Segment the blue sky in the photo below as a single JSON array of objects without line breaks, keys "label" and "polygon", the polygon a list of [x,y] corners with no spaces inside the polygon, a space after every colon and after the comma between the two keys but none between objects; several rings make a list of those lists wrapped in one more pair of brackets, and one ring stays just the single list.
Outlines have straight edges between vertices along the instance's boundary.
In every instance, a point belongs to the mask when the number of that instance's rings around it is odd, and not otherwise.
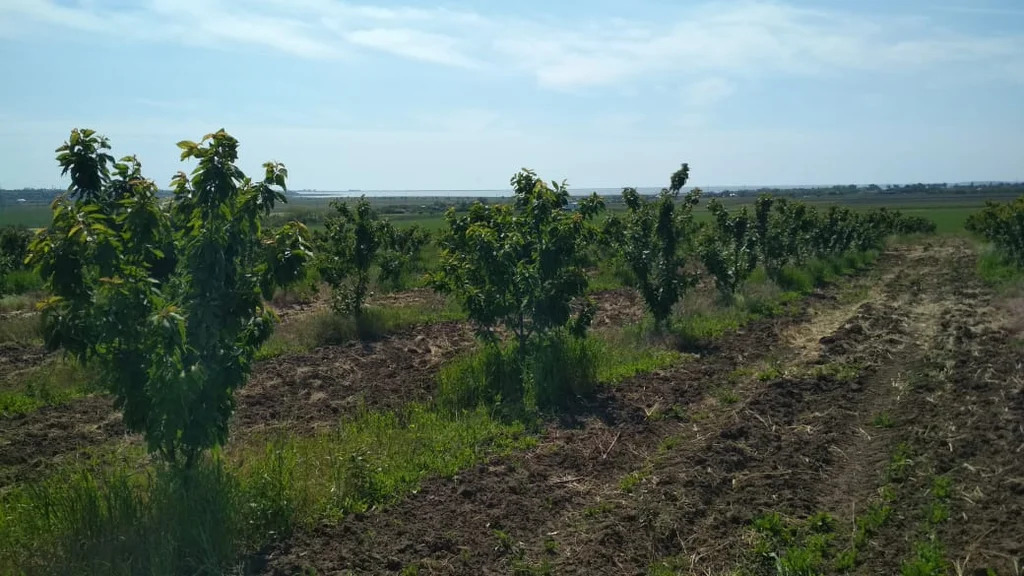
[{"label": "blue sky", "polygon": [[661,186],[681,161],[689,162],[694,185],[814,184],[1024,179],[1024,4],[1018,0],[695,2],[656,0],[571,2],[487,1],[349,3],[331,0],[2,0],[0,8],[0,188],[62,185],[52,154],[73,127],[91,127],[110,137],[117,155],[138,154],[147,175],[163,187],[181,166],[174,143],[224,127],[241,141],[243,167],[251,171],[270,158],[287,164],[293,189],[492,189],[505,187],[511,174],[524,165],[576,187]]}]

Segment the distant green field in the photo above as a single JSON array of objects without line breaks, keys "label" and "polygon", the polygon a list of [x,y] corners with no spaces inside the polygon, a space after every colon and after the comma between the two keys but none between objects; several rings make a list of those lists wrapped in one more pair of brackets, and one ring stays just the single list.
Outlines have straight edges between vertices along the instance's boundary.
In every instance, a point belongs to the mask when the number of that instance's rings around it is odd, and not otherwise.
[{"label": "distant green field", "polygon": [[[863,210],[879,207],[883,205],[900,210],[906,214],[926,217],[935,221],[940,233],[954,233],[963,231],[967,216],[983,207],[983,200],[969,201],[960,199],[946,203],[925,204],[921,203],[881,204],[869,204],[857,202],[837,202],[859,210]],[[0,226],[9,225],[19,225],[31,228],[41,228],[47,226],[50,220],[50,209],[48,205],[30,205],[26,206],[8,206],[0,207]],[[433,231],[443,228],[444,218],[443,214],[391,214],[385,216],[397,225],[406,226],[416,224]],[[304,206],[297,208],[289,207],[281,212],[282,216],[293,217],[303,220],[320,210],[326,210],[326,203],[322,206]],[[752,206],[750,200],[742,202],[725,202],[729,207]],[[708,215],[702,204],[696,214],[698,220],[706,219]],[[319,218],[311,218],[317,221],[308,223],[311,229],[319,228]],[[821,209],[829,204],[818,202],[809,202]]]},{"label": "distant green field", "polygon": [[40,228],[45,227],[50,223],[51,215],[51,211],[49,205],[37,205],[15,206],[0,206],[0,226],[17,225],[24,226],[30,228]]},{"label": "distant green field", "polygon": [[431,215],[411,214],[385,215],[385,217],[397,226],[407,226],[418,225],[433,232],[444,228],[445,224],[444,216],[440,214]]},{"label": "distant green field", "polygon": [[901,209],[901,212],[907,215],[920,216],[931,220],[936,223],[938,234],[950,234],[964,232],[966,220],[971,214],[980,210],[981,206],[966,207],[962,206],[933,206],[928,207]]}]

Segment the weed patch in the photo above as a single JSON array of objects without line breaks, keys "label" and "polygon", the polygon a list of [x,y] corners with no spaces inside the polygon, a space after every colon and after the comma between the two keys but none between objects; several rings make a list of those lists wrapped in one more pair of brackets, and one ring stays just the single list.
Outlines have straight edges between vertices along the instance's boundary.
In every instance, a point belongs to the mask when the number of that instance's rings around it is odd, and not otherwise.
[{"label": "weed patch", "polygon": [[34,269],[16,269],[7,272],[6,274],[0,274],[0,294],[10,294],[19,295],[36,292],[37,293],[43,289],[43,280]]},{"label": "weed patch", "polygon": [[1024,269],[1019,268],[1013,261],[1004,255],[988,247],[978,256],[977,274],[985,284],[1002,292],[1008,292],[1024,284]]},{"label": "weed patch", "polygon": [[0,323],[0,344],[6,343],[42,345],[43,341],[41,317],[37,314],[24,313],[8,315]]},{"label": "weed patch", "polygon": [[889,414],[885,412],[881,412],[874,415],[872,419],[872,425],[877,428],[881,428],[885,429],[894,427],[894,422]]},{"label": "weed patch", "polygon": [[476,350],[448,362],[442,367],[438,377],[439,388],[437,398],[439,405],[448,410],[458,410],[480,406],[499,406],[506,412],[515,413],[568,406],[574,399],[590,396],[598,384],[617,384],[633,376],[674,365],[686,358],[683,354],[648,343],[643,327],[638,326],[616,331],[607,331],[580,339],[560,331],[533,339],[528,350],[520,355],[518,342],[484,343]]},{"label": "weed patch", "polygon": [[45,406],[62,404],[74,399],[97,391],[101,388],[95,372],[83,367],[72,359],[67,358],[52,361],[18,374],[6,383],[0,383],[0,417],[8,417],[28,413]]},{"label": "weed patch", "polygon": [[187,473],[162,464],[146,467],[138,455],[119,463],[65,469],[40,482],[13,488],[0,496],[0,573],[21,572],[44,574],[221,574],[231,571],[243,556],[295,529],[388,504],[415,489],[426,475],[450,476],[490,455],[528,447],[532,442],[520,425],[501,424],[481,409],[450,417],[416,405],[402,413],[366,413],[330,432],[307,438],[292,437],[257,441],[204,459]]},{"label": "weed patch", "polygon": [[655,335],[644,324],[613,331],[604,331],[591,337],[597,340],[600,352],[597,365],[597,380],[603,384],[617,384],[636,375],[670,367],[682,361],[687,357],[680,352],[663,347],[660,336]]},{"label": "weed patch", "polygon": [[465,314],[453,303],[449,302],[444,308],[436,309],[418,306],[377,308],[368,306],[358,315],[347,315],[326,311],[298,317],[278,326],[269,340],[256,355],[257,360],[263,360],[291,353],[302,353],[320,346],[340,344],[355,340],[372,340],[409,327],[465,319]]}]

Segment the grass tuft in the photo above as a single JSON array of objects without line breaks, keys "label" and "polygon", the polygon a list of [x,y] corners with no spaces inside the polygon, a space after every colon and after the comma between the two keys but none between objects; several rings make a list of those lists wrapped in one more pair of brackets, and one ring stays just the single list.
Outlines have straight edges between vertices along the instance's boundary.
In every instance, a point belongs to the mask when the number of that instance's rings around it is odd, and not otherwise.
[{"label": "grass tuft", "polygon": [[90,394],[99,390],[99,382],[96,373],[69,358],[64,358],[46,362],[40,366],[12,375],[5,381],[0,383],[0,417],[9,417],[29,413],[45,406],[60,405],[76,398]]},{"label": "grass tuft", "polygon": [[25,345],[36,345],[41,346],[43,342],[43,327],[40,315],[32,313],[16,313],[5,316],[0,323],[0,344],[11,343]]},{"label": "grass tuft", "polygon": [[436,309],[423,306],[373,307],[366,308],[360,316],[342,315],[325,311],[299,316],[277,326],[271,338],[256,355],[256,360],[264,360],[287,354],[306,352],[320,346],[340,344],[356,340],[374,340],[388,334],[415,326],[464,319],[465,315],[455,303],[448,303],[444,308]]},{"label": "grass tuft", "polygon": [[36,484],[13,487],[0,496],[0,573],[130,575],[223,574],[234,570],[244,556],[296,529],[391,503],[418,487],[423,478],[432,475],[451,476],[489,456],[528,447],[533,442],[520,425],[499,423],[483,410],[446,416],[419,405],[399,414],[366,412],[334,430],[311,437],[271,438],[211,456],[187,472],[159,465],[145,466],[141,456],[103,465],[69,467]]},{"label": "grass tuft", "polygon": [[978,259],[977,268],[978,275],[984,283],[1000,291],[1005,292],[1017,289],[1024,284],[1024,270],[1018,267],[1010,260],[990,247],[982,251]]},{"label": "grass tuft", "polygon": [[567,406],[576,398],[590,396],[598,383],[599,363],[602,348],[600,342],[592,337],[580,339],[560,331],[533,339],[528,350],[521,352],[517,342],[503,344],[489,343],[444,365],[438,376],[439,387],[437,401],[443,409],[452,412],[484,406],[498,406],[509,414]]},{"label": "grass tuft", "polygon": [[21,295],[29,293],[36,293],[41,291],[44,285],[43,280],[34,269],[19,269],[9,271],[5,274],[0,274],[0,294],[8,294]]}]

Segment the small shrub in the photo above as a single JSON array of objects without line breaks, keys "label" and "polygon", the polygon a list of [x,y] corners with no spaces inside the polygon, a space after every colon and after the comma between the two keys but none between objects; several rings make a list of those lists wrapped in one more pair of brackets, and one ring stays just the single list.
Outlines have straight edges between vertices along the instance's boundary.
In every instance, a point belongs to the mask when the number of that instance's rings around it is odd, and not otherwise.
[{"label": "small shrub", "polygon": [[756,268],[758,259],[758,239],[754,229],[754,220],[745,207],[731,215],[721,202],[716,199],[708,202],[708,209],[712,216],[711,224],[706,226],[700,241],[699,254],[707,269],[714,278],[716,285],[723,296],[730,299]]},{"label": "small shrub", "polygon": [[352,209],[346,202],[332,201],[331,206],[335,213],[324,221],[324,231],[316,235],[319,271],[324,280],[333,287],[331,305],[336,313],[360,315],[363,311],[363,304],[369,292],[371,267],[378,262],[387,239],[393,233],[390,224],[385,220],[381,220],[363,196]]},{"label": "small shrub", "polygon": [[686,195],[682,203],[677,203],[678,196],[689,176],[689,166],[684,164],[671,178],[671,188],[663,189],[655,201],[647,201],[633,188],[623,189],[622,198],[628,210],[621,232],[620,252],[636,281],[635,285],[644,299],[647,307],[654,317],[656,326],[660,328],[664,326],[673,308],[685,291],[696,284],[697,276],[687,269],[687,261],[693,248],[695,229],[692,212],[699,200],[700,191],[696,190]]},{"label": "small shrub", "polygon": [[410,284],[409,278],[412,274],[422,271],[423,267],[422,254],[425,247],[430,243],[431,233],[425,229],[415,224],[406,228],[398,228],[394,226],[386,226],[384,249],[379,262],[380,271],[379,280],[385,286],[392,289],[403,289]]},{"label": "small shrub", "polygon": [[970,232],[980,235],[993,244],[998,251],[1008,262],[1012,262],[1019,268],[1024,266],[1024,196],[1010,203],[1002,204],[991,202],[987,203],[985,209],[970,216],[967,221],[966,226]]},{"label": "small shrub", "polygon": [[[438,243],[441,249],[440,264],[430,280],[437,290],[455,297],[463,306],[482,340],[495,345],[501,340],[499,324],[516,340],[515,350],[525,389],[528,383],[535,394],[532,399],[541,406],[564,405],[568,392],[584,392],[593,385],[593,354],[582,340],[593,318],[595,308],[592,301],[585,299],[582,308],[574,312],[572,302],[586,293],[588,279],[583,266],[589,241],[595,239],[597,232],[590,222],[604,206],[597,194],[580,203],[578,210],[569,210],[569,192],[566,184],[553,182],[549,185],[525,168],[510,179],[515,198],[511,205],[485,205],[479,202],[473,204],[467,216],[460,216],[452,209],[446,214],[447,226]],[[503,381],[484,385],[491,390],[506,387]],[[563,365],[554,365],[553,359],[560,359]]]}]

